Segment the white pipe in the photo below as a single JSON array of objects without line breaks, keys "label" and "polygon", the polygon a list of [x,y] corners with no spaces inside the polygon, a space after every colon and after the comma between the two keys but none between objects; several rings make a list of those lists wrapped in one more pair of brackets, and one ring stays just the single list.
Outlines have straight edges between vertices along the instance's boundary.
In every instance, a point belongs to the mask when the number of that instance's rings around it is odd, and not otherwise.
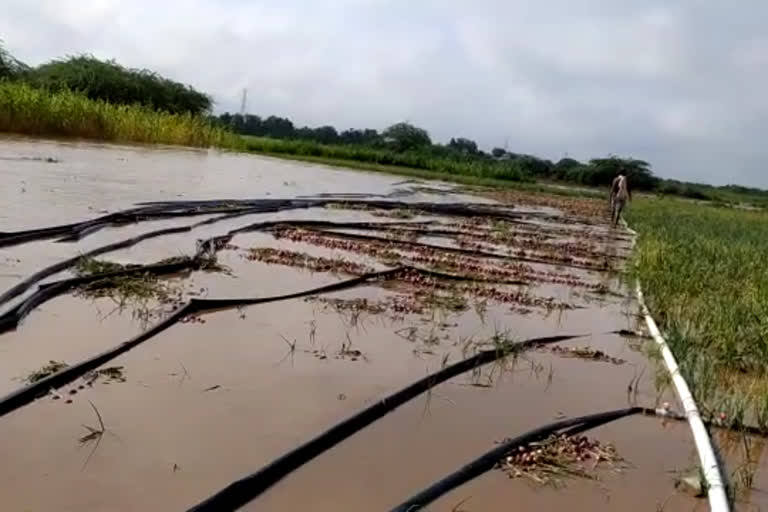
[{"label": "white pipe", "polygon": [[[694,399],[686,382],[680,371],[673,354],[658,328],[645,303],[639,280],[638,279],[636,287],[637,298],[643,315],[651,336],[658,345],[678,396],[682,404],[684,413],[693,435],[694,441],[698,454],[703,475],[706,481],[709,504],[711,512],[730,512],[730,507],[719,465],[712,446],[711,441]],[[622,222],[626,228],[633,236],[632,246],[634,247],[637,233],[626,226],[626,222]]]}]

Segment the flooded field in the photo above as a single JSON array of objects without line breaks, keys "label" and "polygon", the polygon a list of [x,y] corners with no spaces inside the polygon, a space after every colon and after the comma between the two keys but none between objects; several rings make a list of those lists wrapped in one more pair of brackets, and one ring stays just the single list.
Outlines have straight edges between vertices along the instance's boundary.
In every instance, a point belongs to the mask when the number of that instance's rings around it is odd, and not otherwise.
[{"label": "flooded field", "polygon": [[[84,221],[149,202],[224,200],[197,204],[194,216],[163,204],[134,223],[112,217],[106,225],[73,227],[53,234],[0,247],[0,292],[13,289],[37,271],[103,246],[167,228],[188,227],[107,251],[45,276],[0,304],[0,314],[25,311],[0,337],[0,394],[11,393],[47,364],[53,372],[111,348],[151,328],[192,299],[200,306],[151,338],[55,390],[0,417],[0,490],[3,511],[112,511],[185,510],[394,391],[486,349],[504,350],[503,358],[441,383],[306,463],[245,506],[243,510],[388,510],[505,440],[556,420],[631,406],[679,408],[672,394],[656,384],[656,365],[647,359],[635,301],[619,277],[632,243],[627,233],[608,228],[602,205],[585,199],[527,197],[520,193],[468,195],[449,186],[257,157],[209,152],[0,139],[0,180],[6,193],[0,213],[1,234]],[[439,498],[428,510],[709,510],[706,501],[677,490],[676,480],[697,467],[696,453],[686,423],[637,414],[585,433],[605,455],[537,465],[513,458]],[[108,270],[122,277],[69,287],[26,308],[41,286],[76,276],[87,279]],[[213,304],[202,299],[263,298],[301,292],[357,279],[354,285],[251,305]],[[527,339],[559,335],[572,337],[556,343],[538,343],[518,352],[510,347]],[[156,275],[128,273],[131,265],[160,265]],[[744,511],[768,502],[754,489]]]}]

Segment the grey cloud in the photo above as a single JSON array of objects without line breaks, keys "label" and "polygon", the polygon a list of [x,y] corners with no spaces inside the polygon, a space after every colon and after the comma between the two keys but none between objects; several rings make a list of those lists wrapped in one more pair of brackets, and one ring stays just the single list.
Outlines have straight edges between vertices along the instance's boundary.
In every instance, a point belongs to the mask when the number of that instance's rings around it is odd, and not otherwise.
[{"label": "grey cloud", "polygon": [[768,101],[765,94],[768,41],[761,24],[768,14],[768,4],[755,0],[740,1],[738,10],[724,3],[689,0],[670,2],[591,0],[506,1],[502,0],[336,0],[315,1],[173,0],[163,2],[102,0],[5,0],[0,35],[14,54],[32,63],[69,53],[89,52],[133,66],[152,68],[214,94],[219,110],[237,110],[241,88],[249,90],[249,110],[255,113],[285,115],[299,124],[382,128],[403,119],[427,128],[437,140],[466,135],[489,147],[509,141],[510,149],[557,159],[566,153],[581,159],[613,153],[648,159],[660,175],[720,184],[738,182],[768,187],[761,165],[768,155],[760,139],[768,126]]}]

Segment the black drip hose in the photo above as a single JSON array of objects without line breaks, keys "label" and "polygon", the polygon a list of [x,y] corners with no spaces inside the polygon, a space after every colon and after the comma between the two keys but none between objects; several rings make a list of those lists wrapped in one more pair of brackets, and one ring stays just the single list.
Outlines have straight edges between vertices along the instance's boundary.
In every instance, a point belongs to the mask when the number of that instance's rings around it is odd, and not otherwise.
[{"label": "black drip hose", "polygon": [[[23,318],[34,308],[74,287],[105,278],[127,275],[144,271],[156,274],[168,273],[174,270],[174,266],[148,265],[122,270],[112,274],[93,275],[86,278],[74,278],[41,285],[36,292],[14,307],[0,315],[0,334],[17,327]],[[213,218],[193,225],[154,231],[132,238],[97,248],[82,255],[65,260],[43,269],[13,286],[0,296],[0,305],[26,292],[43,279],[76,265],[81,258],[94,256],[130,246],[147,239],[171,233],[186,232],[200,226],[212,224],[230,218],[254,213],[249,210]],[[249,232],[262,231],[283,227],[316,228],[326,228],[381,229],[406,225],[420,226],[429,224],[418,222],[338,222],[314,220],[297,220],[293,221],[266,221],[253,223],[201,241],[195,259],[203,257],[206,253],[211,257],[235,235]],[[503,284],[528,285],[525,281],[511,280],[505,281],[476,278],[471,279],[460,276],[425,270],[418,270],[422,275],[446,280],[461,281],[493,282]]]},{"label": "black drip hose", "polygon": [[[193,314],[219,311],[239,307],[293,299],[344,290],[368,283],[396,278],[401,275],[411,273],[423,275],[427,277],[459,280],[461,277],[405,266],[393,269],[365,274],[361,276],[316,288],[276,296],[249,298],[217,299],[193,299],[173,312],[171,315],[141,334],[115,347],[10,393],[0,399],[0,417],[44,395],[52,388],[63,386],[88,372],[162,332],[187,316]],[[157,272],[164,271],[178,271],[188,267],[186,261],[172,264],[143,267],[70,279],[44,285],[38,292],[0,318],[0,330],[10,328],[39,304],[74,287],[103,279],[152,269]],[[564,340],[574,336],[562,336],[548,339]],[[206,244],[215,244],[222,239],[210,239]]]},{"label": "black drip hose", "polygon": [[365,200],[337,200],[322,198],[318,199],[263,199],[190,201],[143,203],[136,207],[104,215],[90,220],[67,224],[21,231],[0,233],[0,248],[34,241],[58,237],[60,241],[74,241],[105,227],[139,222],[147,220],[176,217],[207,215],[221,213],[273,213],[278,211],[322,207],[332,203],[353,207],[364,207],[388,210],[408,209],[437,214],[451,215],[461,217],[472,217],[481,215],[517,223],[521,218],[533,216],[546,217],[548,215],[535,212],[515,212],[506,207],[500,207],[486,204],[448,203],[409,203],[397,201]]},{"label": "black drip hose", "polygon": [[[43,279],[74,266],[83,258],[89,258],[133,246],[145,240],[167,235],[189,232],[196,228],[230,219],[236,217],[257,213],[251,209],[220,216],[187,226],[172,227],[149,232],[127,239],[102,246],[77,256],[62,261],[36,272],[0,294],[0,305],[4,304],[27,291]],[[223,235],[215,236],[201,242],[201,245],[209,245],[213,242],[230,238],[236,234],[270,229],[282,226],[291,227],[360,228],[366,228],[372,226],[400,226],[406,224],[419,224],[398,222],[376,223],[361,222],[337,223],[327,221],[305,220],[295,221],[268,221],[253,223],[240,228],[234,229]],[[218,245],[213,252],[219,248]]]},{"label": "black drip hose", "polygon": [[504,343],[493,349],[482,351],[473,356],[448,366],[437,372],[427,376],[384,398],[327,430],[311,440],[284,454],[259,470],[234,482],[202,502],[190,508],[187,512],[208,512],[233,511],[251,501],[290,473],[395,409],[405,403],[443,382],[461,374],[502,358],[537,346],[554,343],[580,337],[585,335],[559,335],[531,339],[518,343]]},{"label": "black drip hose", "polygon": [[165,275],[200,268],[205,265],[205,260],[199,255],[195,257],[175,262],[133,266],[117,271],[81,276],[43,284],[31,295],[11,309],[0,315],[0,334],[17,328],[20,322],[35,308],[47,301],[80,286],[85,286],[102,280],[140,274]]},{"label": "black drip hose", "polygon": [[317,229],[312,230],[325,236],[343,239],[378,242],[387,244],[436,250],[467,256],[509,261],[516,261],[563,267],[575,268],[593,271],[605,271],[610,269],[606,267],[595,265],[581,264],[573,262],[561,261],[552,261],[540,258],[521,256],[512,256],[484,251],[447,246],[442,246],[415,241],[394,239],[370,235],[348,233]]},{"label": "black drip hose", "polygon": [[47,377],[16,390],[0,399],[0,417],[33,401],[37,398],[46,394],[51,388],[55,388],[68,384],[89,371],[98,367],[164,331],[188,315],[243,306],[273,302],[332,292],[354,287],[366,282],[393,277],[406,269],[396,267],[396,269],[372,273],[356,278],[312,289],[276,296],[256,298],[226,299],[193,299],[176,310],[169,316],[146,331],[129,340],[122,343],[113,348],[68,367]]},{"label": "black drip hose", "polygon": [[[371,282],[390,279],[409,274],[417,274],[428,278],[458,281],[474,281],[470,278],[407,266],[402,266],[394,269],[370,273],[354,278],[315,288],[282,295],[268,297],[221,299],[192,299],[165,319],[148,330],[114,348],[92,357],[50,376],[11,393],[0,399],[0,416],[29,403],[49,390],[66,384],[163,331],[188,315],[291,299],[343,290]],[[230,239],[231,235],[210,238],[202,242],[195,257],[185,260],[174,262],[132,267],[116,271],[72,278],[41,285],[38,290],[24,301],[0,316],[0,334],[16,327],[34,308],[51,299],[74,288],[107,279],[135,274],[166,274],[203,267],[206,263],[205,255],[214,253]],[[266,222],[250,226],[272,226],[277,222]]]},{"label": "black drip hose", "polygon": [[163,229],[142,234],[136,237],[124,240],[97,248],[82,254],[62,261],[39,271],[33,274],[10,288],[0,295],[0,304],[3,304],[23,293],[32,286],[45,278],[74,266],[79,261],[83,258],[88,258],[109,252],[129,247],[147,239],[172,234],[187,232],[192,229],[188,226]]},{"label": "black drip hose", "polygon": [[496,447],[425,489],[419,492],[391,510],[391,512],[413,512],[422,508],[445,494],[491,469],[502,459],[520,446],[524,446],[532,442],[539,441],[568,427],[576,427],[565,434],[572,435],[630,415],[644,412],[645,408],[637,407],[632,407],[562,420],[539,427],[507,441]]},{"label": "black drip hose", "polygon": [[0,398],[0,417],[27,404],[48,393],[50,389],[59,387],[69,383],[140,344],[170,327],[186,316],[195,312],[195,305],[191,302],[173,312],[174,313],[157,324],[150,329],[127,341],[113,348],[75,364],[49,376],[12,392]]},{"label": "black drip hose", "polygon": [[[74,257],[67,259],[38,271],[10,288],[0,295],[0,305],[4,304],[10,300],[20,295],[40,281],[50,276],[74,266],[83,258],[89,258],[133,246],[146,240],[163,236],[189,232],[196,228],[234,218],[259,212],[258,210],[251,208],[249,209],[240,209],[235,212],[218,216],[195,224],[161,229],[144,233],[140,235],[96,248]],[[86,229],[92,229],[94,225],[89,225]]]}]

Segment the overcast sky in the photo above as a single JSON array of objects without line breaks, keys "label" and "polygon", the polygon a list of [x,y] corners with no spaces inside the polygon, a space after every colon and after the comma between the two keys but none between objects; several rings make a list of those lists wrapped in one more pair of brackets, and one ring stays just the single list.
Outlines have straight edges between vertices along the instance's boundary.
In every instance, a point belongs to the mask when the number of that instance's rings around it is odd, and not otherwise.
[{"label": "overcast sky", "polygon": [[238,111],[242,88],[247,88],[249,113],[290,117],[297,125],[382,128],[404,119],[423,127],[439,142],[456,135],[474,139],[486,149],[507,143],[510,151],[535,154],[555,160],[567,155],[580,159],[613,154],[648,159],[660,176],[722,184],[739,183],[767,187],[768,145],[762,144],[768,128],[768,1],[740,0],[734,4],[716,0],[152,0],[1,0],[0,36],[13,54],[32,65],[63,55],[86,52],[133,67],[146,67],[210,93],[217,103],[216,110]]}]

